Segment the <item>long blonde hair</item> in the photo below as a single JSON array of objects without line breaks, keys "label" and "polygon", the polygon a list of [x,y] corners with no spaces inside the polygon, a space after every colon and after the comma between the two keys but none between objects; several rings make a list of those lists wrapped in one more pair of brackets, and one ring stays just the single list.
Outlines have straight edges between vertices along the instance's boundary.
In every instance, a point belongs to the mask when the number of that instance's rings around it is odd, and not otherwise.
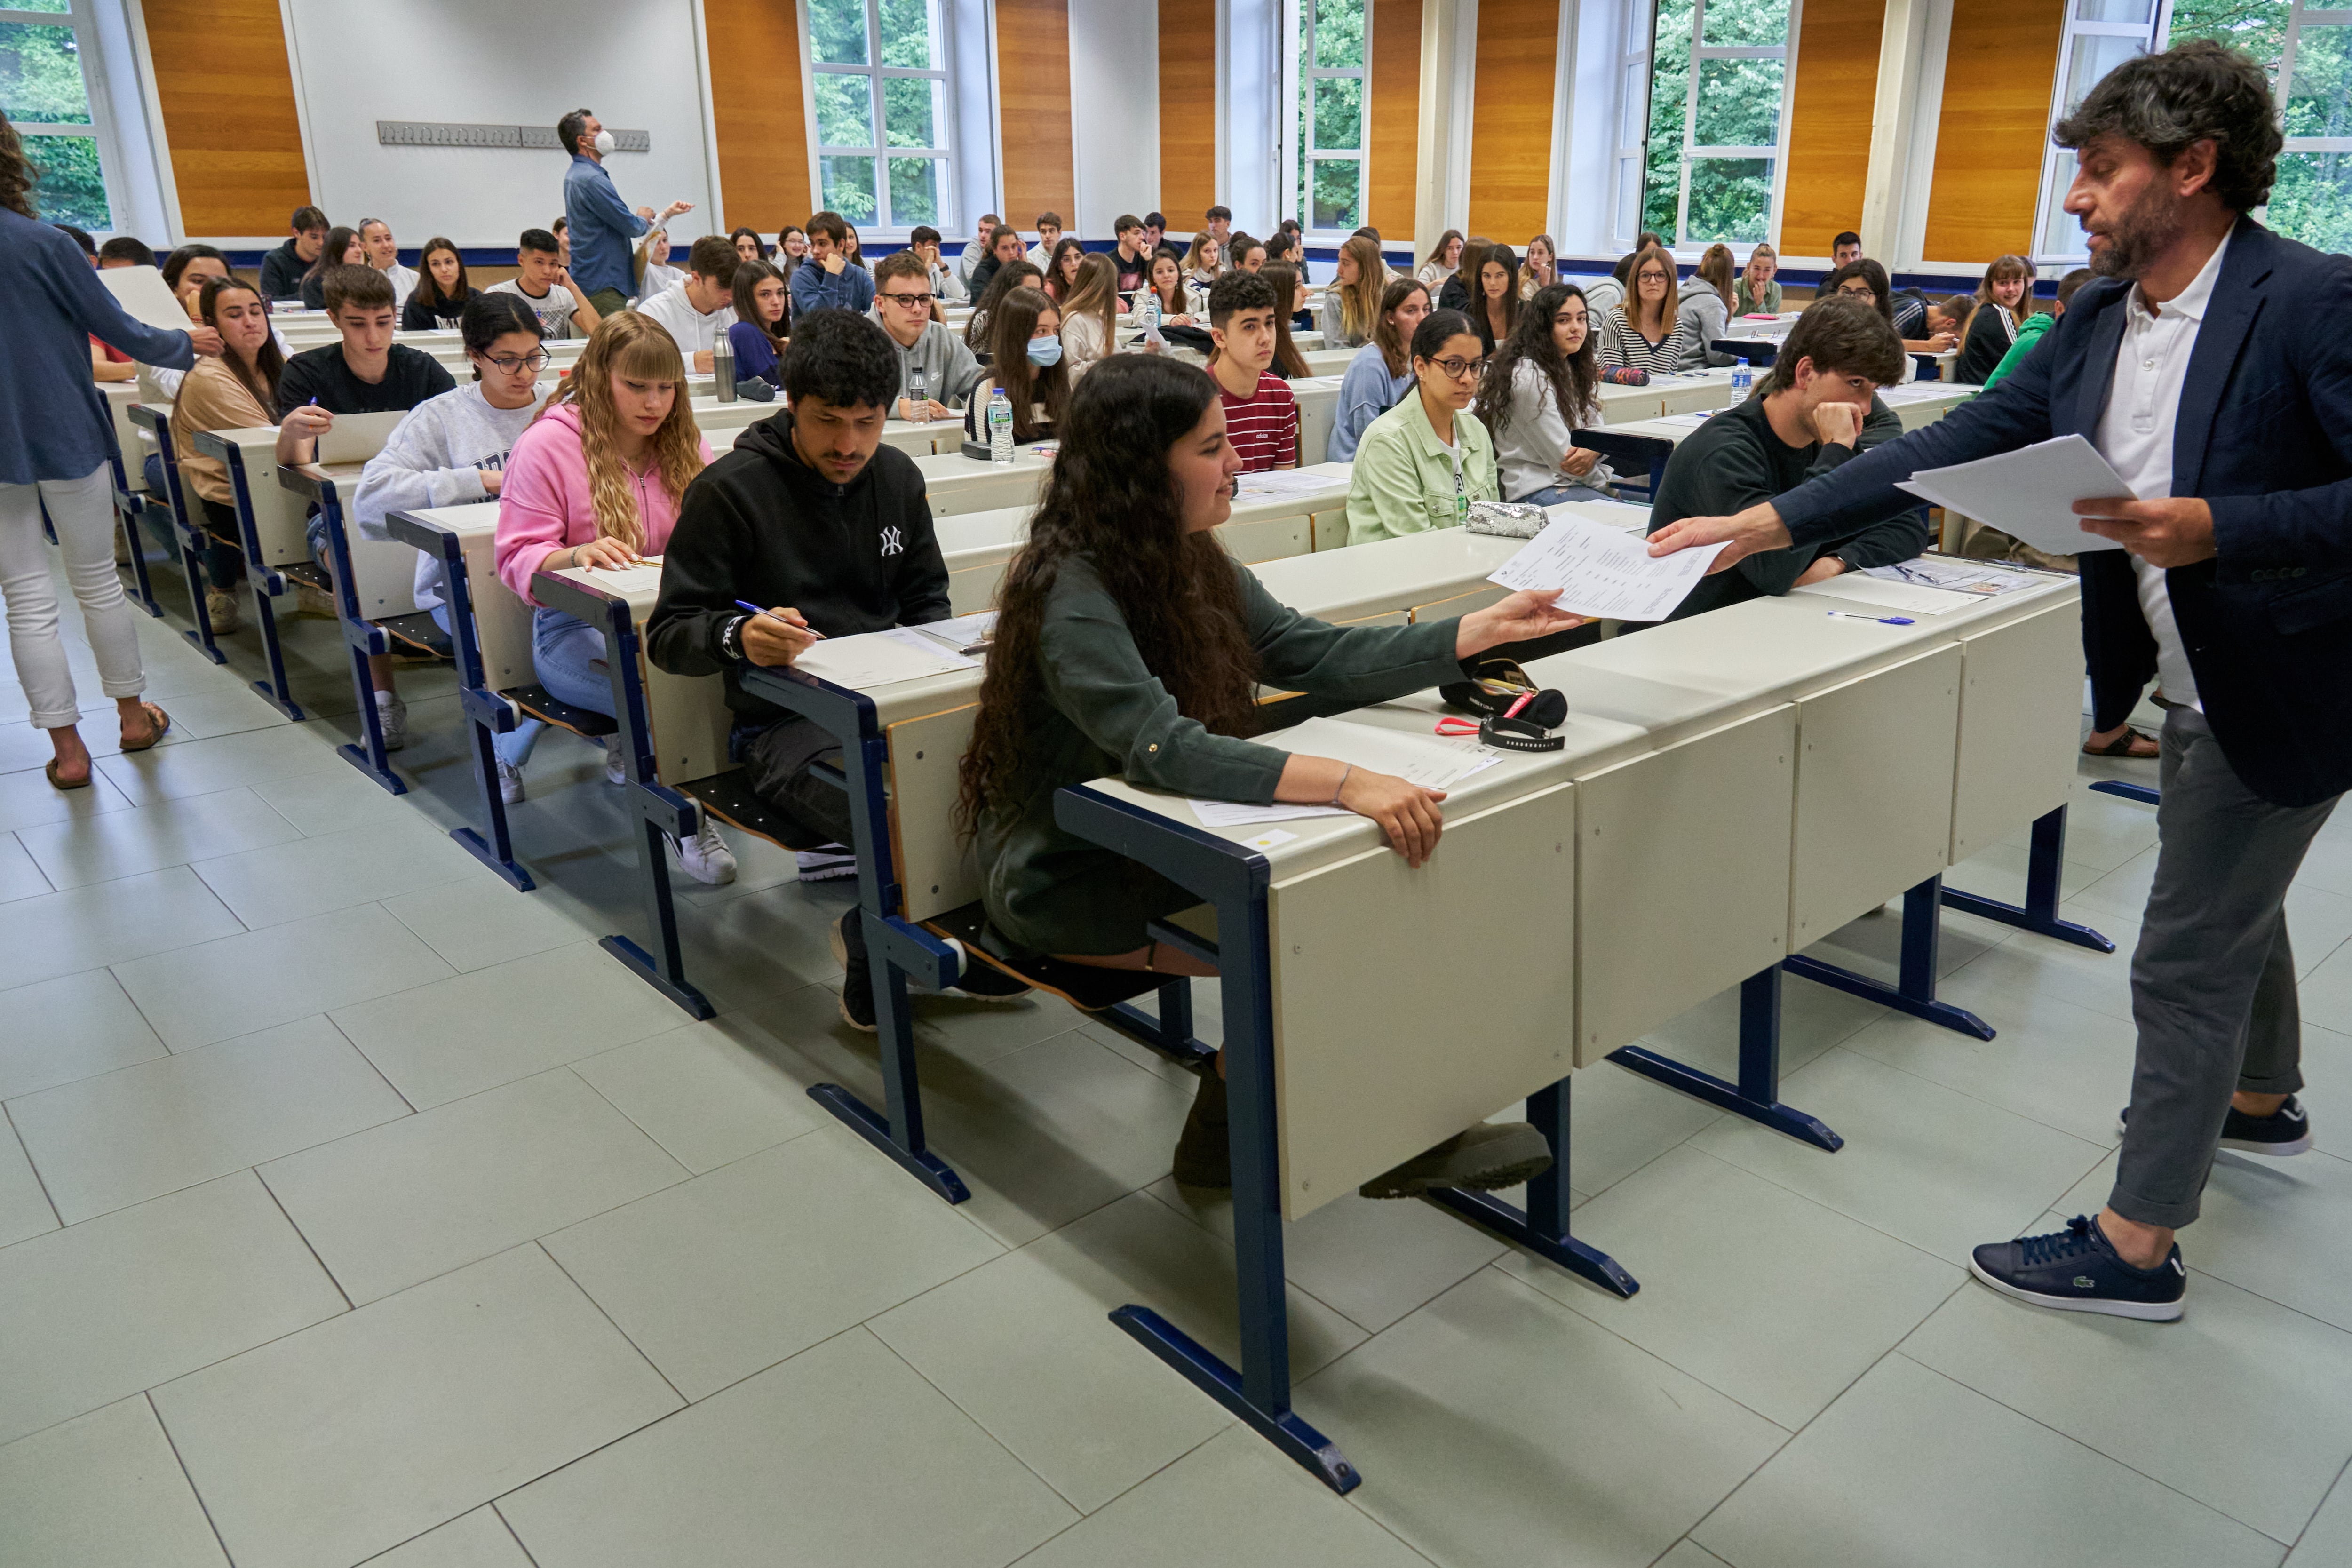
[{"label": "long blonde hair", "polygon": [[677,389],[669,414],[649,439],[648,447],[661,483],[675,503],[704,465],[700,453],[701,438],[687,395],[685,365],[676,343],[666,329],[649,318],[632,311],[607,315],[599,323],[569,375],[541,408],[541,416],[565,401],[577,406],[597,537],[619,540],[634,550],[642,551],[646,534],[632,475],[618,453],[618,417],[610,390],[613,374],[634,380],[671,382]]},{"label": "long blonde hair", "polygon": [[1076,279],[1068,298],[1059,302],[1064,331],[1072,316],[1087,315],[1102,324],[1104,353],[1112,352],[1116,345],[1116,321],[1119,305],[1117,270],[1108,255],[1097,252],[1085,255],[1079,264]]},{"label": "long blonde hair", "polygon": [[1354,236],[1341,246],[1340,255],[1352,258],[1359,268],[1355,283],[1344,286],[1335,281],[1330,287],[1339,293],[1343,332],[1350,338],[1369,339],[1379,321],[1381,298],[1386,284],[1387,270],[1378,243],[1365,236]]}]

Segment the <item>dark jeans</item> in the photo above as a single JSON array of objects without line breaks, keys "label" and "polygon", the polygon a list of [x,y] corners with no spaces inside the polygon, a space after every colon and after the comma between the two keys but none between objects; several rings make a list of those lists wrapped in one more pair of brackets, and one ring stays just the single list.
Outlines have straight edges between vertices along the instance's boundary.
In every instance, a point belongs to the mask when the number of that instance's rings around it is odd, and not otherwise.
[{"label": "dark jeans", "polygon": [[238,546],[220,541],[242,537],[235,509],[197,496],[205,528],[215,537],[203,552],[204,572],[214,588],[232,595],[245,575],[245,559]]},{"label": "dark jeans", "polygon": [[[854,827],[847,793],[812,773],[818,763],[840,769],[844,752],[835,739],[809,719],[793,716],[763,728],[739,726],[730,741],[730,750],[742,763],[748,782],[761,798],[800,827],[845,847],[854,843]],[[863,964],[866,950],[857,910],[854,906],[843,928],[854,968]]]}]

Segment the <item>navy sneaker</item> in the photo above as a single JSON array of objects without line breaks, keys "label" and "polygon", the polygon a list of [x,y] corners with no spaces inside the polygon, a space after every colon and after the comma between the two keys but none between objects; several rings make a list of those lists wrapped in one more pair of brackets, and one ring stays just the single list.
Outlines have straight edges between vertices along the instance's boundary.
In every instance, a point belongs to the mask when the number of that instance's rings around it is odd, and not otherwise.
[{"label": "navy sneaker", "polygon": [[[2254,1117],[2231,1107],[2227,1114],[2219,1147],[2267,1157],[2282,1158],[2299,1154],[2312,1148],[2313,1139],[2307,1114],[2294,1096],[2290,1094],[2276,1111],[2266,1117]],[[2129,1107],[2119,1113],[2117,1125],[2119,1136],[2126,1129]]]},{"label": "navy sneaker", "polygon": [[878,1032],[873,995],[871,970],[863,936],[859,908],[852,907],[832,928],[829,945],[835,962],[843,965],[844,976],[839,1009],[843,1020],[855,1029],[870,1034]]},{"label": "navy sneaker", "polygon": [[2152,1321],[2173,1321],[2181,1318],[2186,1273],[2177,1244],[2158,1267],[2144,1270],[2127,1264],[2116,1254],[2094,1218],[2077,1215],[2063,1231],[1979,1247],[1971,1253],[1970,1273],[2000,1292],[2042,1307]]}]

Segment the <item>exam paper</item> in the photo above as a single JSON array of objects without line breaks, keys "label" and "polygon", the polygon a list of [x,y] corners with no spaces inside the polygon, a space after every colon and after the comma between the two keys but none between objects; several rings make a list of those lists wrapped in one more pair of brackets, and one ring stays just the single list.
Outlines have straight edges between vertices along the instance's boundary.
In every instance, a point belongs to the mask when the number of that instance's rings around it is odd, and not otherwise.
[{"label": "exam paper", "polygon": [[1791,593],[1822,595],[1840,601],[1927,616],[1940,615],[1981,603],[1979,595],[1849,572],[1816,584],[1796,585]]},{"label": "exam paper", "polygon": [[185,331],[191,326],[189,313],[163,281],[158,268],[136,267],[102,268],[97,275],[126,313],[144,326],[165,331]]},{"label": "exam paper", "polygon": [[1276,804],[1263,806],[1194,798],[1189,804],[1203,826],[1214,827],[1251,826],[1266,823],[1311,817],[1355,815],[1345,808],[1318,805],[1296,805]]},{"label": "exam paper", "polygon": [[1923,556],[1903,563],[1864,570],[1863,575],[1946,589],[1981,597],[1997,595],[2042,585],[2050,579],[1998,564],[1939,556]]},{"label": "exam paper", "polygon": [[1293,753],[1328,758],[1371,771],[1396,776],[1428,788],[1442,790],[1502,759],[1471,743],[1465,747],[1450,744],[1434,736],[1421,736],[1318,716],[1297,726],[1262,737],[1263,742]]},{"label": "exam paper", "polygon": [[978,660],[957,653],[909,628],[895,627],[877,632],[823,640],[809,647],[795,658],[793,668],[836,685],[861,689],[978,666]]},{"label": "exam paper", "polygon": [[965,647],[983,644],[992,637],[999,612],[990,610],[926,624],[909,628],[927,638],[940,643],[950,651],[961,654]]},{"label": "exam paper", "polygon": [[1554,521],[1488,579],[1512,590],[1563,589],[1555,607],[1571,614],[1637,621],[1662,621],[1680,605],[1725,546],[1720,544],[1688,549],[1658,558],[1648,556],[1645,538],[1580,517],[1568,516]]},{"label": "exam paper", "polygon": [[2084,530],[2070,509],[2076,500],[2128,496],[2133,491],[2093,446],[2079,434],[2071,434],[2011,452],[1968,463],[1916,472],[1898,488],[1994,528],[2053,554],[2071,554],[2121,548],[2116,542]]},{"label": "exam paper", "polygon": [[1237,479],[1236,501],[1328,494],[1345,488],[1339,475],[1309,470],[1276,470],[1241,475]]},{"label": "exam paper", "polygon": [[584,574],[594,586],[606,592],[625,596],[645,593],[658,593],[662,570],[661,557],[646,557],[639,565],[614,568],[593,567],[585,569]]}]

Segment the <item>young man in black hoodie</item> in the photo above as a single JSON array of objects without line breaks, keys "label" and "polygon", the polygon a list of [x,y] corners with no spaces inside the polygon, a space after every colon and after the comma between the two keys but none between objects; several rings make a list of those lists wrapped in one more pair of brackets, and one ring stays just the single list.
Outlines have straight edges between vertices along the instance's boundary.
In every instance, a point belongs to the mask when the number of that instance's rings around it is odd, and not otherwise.
[{"label": "young man in black hoodie", "polygon": [[[910,457],[879,442],[899,381],[898,353],[885,331],[860,313],[823,309],[798,319],[781,366],[788,409],[751,426],[689,485],[665,552],[661,593],[646,631],[649,658],[665,671],[691,676],[722,675],[749,782],[765,801],[805,828],[845,845],[854,837],[846,795],[812,773],[815,763],[841,766],[842,748],[814,723],[743,690],[737,674],[742,663],[787,667],[819,636],[836,637],[949,618],[948,573],[935,535],[922,475]],[[845,966],[842,1016],[857,1029],[875,1029],[871,981],[858,909],[852,907],[836,927],[836,955]],[[965,993],[1007,994],[992,972],[973,964],[961,984]],[[752,617],[737,601],[770,605],[770,615]]]},{"label": "young man in black hoodie", "polygon": [[299,297],[301,279],[318,258],[326,241],[330,225],[321,209],[307,205],[295,210],[289,222],[291,237],[265,256],[261,272],[260,290],[266,299],[283,300]]}]

